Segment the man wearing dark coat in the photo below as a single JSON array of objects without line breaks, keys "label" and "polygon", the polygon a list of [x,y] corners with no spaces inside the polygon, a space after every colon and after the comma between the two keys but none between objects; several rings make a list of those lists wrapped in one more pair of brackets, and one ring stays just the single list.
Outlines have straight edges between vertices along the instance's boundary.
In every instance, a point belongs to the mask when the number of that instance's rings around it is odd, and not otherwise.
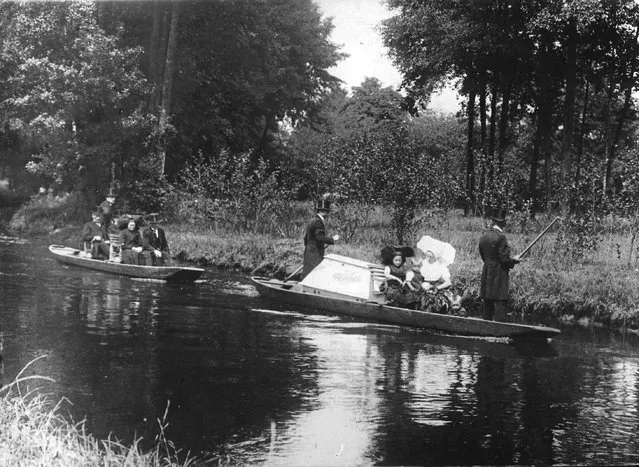
[{"label": "man wearing dark coat", "polygon": [[330,201],[321,198],[318,203],[316,209],[316,215],[311,219],[307,225],[304,240],[305,245],[302,278],[306,277],[323,259],[326,245],[332,245],[339,239],[339,235],[327,236],[325,230],[325,219],[330,211]]},{"label": "man wearing dark coat", "polygon": [[511,257],[511,250],[503,230],[506,222],[504,213],[491,217],[491,226],[481,237],[479,241],[479,252],[484,263],[481,277],[480,296],[484,302],[484,319],[489,320],[504,321],[506,317],[509,294],[509,272],[520,260],[519,255]]},{"label": "man wearing dark coat", "polygon": [[106,226],[103,221],[103,217],[98,210],[92,213],[92,221],[85,223],[83,227],[82,237],[84,245],[82,246],[90,247],[91,257],[95,259],[105,260],[109,258],[110,254],[109,235]]},{"label": "man wearing dark coat", "polygon": [[103,216],[104,223],[107,229],[112,225],[115,212],[115,208],[114,206],[117,193],[115,187],[110,187],[109,191],[106,196],[106,199],[101,203],[99,207]]},{"label": "man wearing dark coat", "polygon": [[153,218],[148,225],[143,228],[142,232],[143,250],[142,254],[145,259],[146,265],[163,266],[167,265],[169,260],[169,246],[163,228],[159,226],[156,218],[157,214],[149,214]]}]

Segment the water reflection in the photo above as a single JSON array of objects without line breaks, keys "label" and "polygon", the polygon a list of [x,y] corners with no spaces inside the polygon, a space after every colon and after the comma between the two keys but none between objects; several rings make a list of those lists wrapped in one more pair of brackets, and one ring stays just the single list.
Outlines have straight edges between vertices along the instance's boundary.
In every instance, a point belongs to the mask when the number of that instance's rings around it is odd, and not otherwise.
[{"label": "water reflection", "polygon": [[259,298],[243,276],[209,273],[205,283],[184,287],[144,282],[63,266],[37,252],[47,246],[0,242],[0,330],[5,341],[3,365],[6,378],[12,378],[33,358],[45,354],[49,357],[37,361],[28,373],[53,377],[57,382],[44,386],[45,392],[72,400],[73,405],[64,408],[77,420],[87,417],[88,428],[101,439],[111,434],[125,442],[137,434],[150,442],[158,431],[157,422],[169,404],[167,436],[180,448],[204,456],[229,456],[237,463],[279,465],[570,464],[638,463],[639,337],[593,330],[565,330],[560,339],[548,345],[507,345],[504,341],[441,336],[422,331],[276,307]]}]

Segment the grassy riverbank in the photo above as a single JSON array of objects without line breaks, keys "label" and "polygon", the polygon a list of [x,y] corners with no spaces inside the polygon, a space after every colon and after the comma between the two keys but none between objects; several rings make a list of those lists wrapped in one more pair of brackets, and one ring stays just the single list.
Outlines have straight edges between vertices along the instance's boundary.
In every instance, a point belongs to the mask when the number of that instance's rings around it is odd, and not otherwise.
[{"label": "grassy riverbank", "polygon": [[99,440],[86,432],[84,423],[71,423],[61,413],[61,407],[69,402],[63,400],[54,405],[46,395],[28,389],[29,383],[48,378],[33,376],[21,378],[19,374],[15,381],[0,390],[0,466],[45,466],[49,467],[98,466],[188,466],[197,464],[197,460],[187,455],[181,455],[172,444],[164,438],[162,422],[158,420],[160,433],[154,443],[154,447],[148,450],[143,450],[140,445],[141,439],[137,439],[130,446],[126,446],[113,439]]},{"label": "grassy riverbank", "polygon": [[[634,263],[630,264],[628,258],[630,239],[615,231],[611,226],[610,230],[601,234],[596,245],[577,258],[569,252],[571,239],[560,238],[559,228],[553,228],[531,251],[523,263],[511,272],[512,310],[530,321],[557,319],[563,322],[609,326],[617,328],[639,329],[639,274]],[[174,257],[203,266],[236,270],[248,274],[271,275],[284,278],[302,264],[302,231],[296,238],[252,233],[229,233],[193,225],[167,223],[165,227]],[[481,218],[465,218],[458,212],[452,212],[419,230],[415,240],[426,234],[451,243],[457,250],[456,262],[451,268],[454,283],[463,298],[465,307],[472,313],[478,314],[480,306],[478,296],[479,280],[482,264],[478,254],[477,243],[484,226]],[[377,263],[379,250],[390,237],[387,223],[381,218],[377,224],[368,225],[360,229],[350,240],[330,247],[327,251]],[[526,228],[514,224],[516,232],[509,233],[508,237],[514,252],[521,251],[548,223],[549,219],[542,218]],[[57,230],[51,237],[60,243],[74,244],[80,227],[76,226]],[[330,219],[329,232],[339,231],[337,219]],[[295,224],[303,225],[302,219],[294,219]]]}]

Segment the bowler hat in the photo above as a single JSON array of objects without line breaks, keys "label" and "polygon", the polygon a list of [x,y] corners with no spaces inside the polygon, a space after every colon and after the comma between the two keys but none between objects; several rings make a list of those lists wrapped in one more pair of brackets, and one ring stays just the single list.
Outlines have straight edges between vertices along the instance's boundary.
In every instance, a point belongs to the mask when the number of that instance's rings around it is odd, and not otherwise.
[{"label": "bowler hat", "polygon": [[326,211],[331,211],[330,202],[328,199],[319,199],[316,206],[316,210],[319,211],[321,210]]},{"label": "bowler hat", "polygon": [[147,216],[149,219],[149,223],[152,224],[156,224],[160,223],[159,214],[160,213],[151,213],[147,214]]},{"label": "bowler hat", "polygon": [[489,217],[492,221],[502,223],[506,221],[506,210],[502,208],[495,208],[497,209],[493,209]]},{"label": "bowler hat", "polygon": [[106,197],[117,197],[118,193],[118,190],[114,185],[110,186],[109,191],[106,195]]}]

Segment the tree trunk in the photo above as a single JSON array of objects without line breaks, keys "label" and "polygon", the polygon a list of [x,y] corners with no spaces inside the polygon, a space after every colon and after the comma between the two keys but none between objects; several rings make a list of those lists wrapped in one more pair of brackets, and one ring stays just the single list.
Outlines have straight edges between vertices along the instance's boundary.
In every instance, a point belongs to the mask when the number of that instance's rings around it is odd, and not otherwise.
[{"label": "tree trunk", "polygon": [[[634,88],[636,77],[637,58],[633,58],[630,71],[627,78],[624,82],[624,103],[619,115],[606,166],[606,181],[609,186],[611,181],[612,166],[616,156],[616,149],[618,146],[621,136],[623,128],[632,104],[632,92]],[[639,30],[635,36],[635,41],[639,35]]]},{"label": "tree trunk", "polygon": [[482,71],[480,79],[479,95],[480,129],[480,144],[481,164],[479,186],[479,192],[483,193],[485,189],[487,169],[486,162],[487,164],[487,104],[486,106],[487,90],[486,75]]},{"label": "tree trunk", "polygon": [[474,146],[474,133],[475,111],[475,101],[476,97],[475,84],[473,83],[472,88],[469,92],[467,111],[468,116],[467,133],[467,149],[466,172],[466,189],[467,195],[464,210],[465,216],[468,216],[475,205],[475,181]]},{"label": "tree trunk", "polygon": [[611,71],[608,80],[608,90],[604,114],[604,148],[603,153],[604,159],[602,179],[602,197],[606,198],[607,186],[607,174],[606,169],[608,165],[608,161],[610,160],[611,144],[610,130],[612,117],[612,103],[615,98],[614,95],[614,84],[613,80],[615,72]]},{"label": "tree trunk", "polygon": [[561,185],[560,189],[563,195],[561,201],[562,211],[566,212],[568,207],[569,181],[571,180],[572,168],[572,154],[574,127],[574,112],[577,76],[577,33],[576,26],[573,20],[569,26],[569,34],[567,46],[566,85],[566,92],[564,106],[564,132],[561,153]]},{"label": "tree trunk", "polygon": [[163,7],[159,0],[153,1],[153,23],[148,45],[147,50],[147,74],[150,81],[154,84],[156,89],[152,96],[151,109],[154,113],[158,110],[160,99],[159,76],[161,68],[158,58],[160,49],[160,32],[162,28],[162,21],[163,17],[162,12]]},{"label": "tree trunk", "polygon": [[166,139],[165,135],[170,111],[171,99],[171,90],[175,63],[174,63],[177,38],[177,31],[179,14],[178,10],[179,2],[173,2],[171,10],[171,18],[163,70],[162,88],[160,108],[159,125],[159,139],[160,175],[163,175],[166,161]]},{"label": "tree trunk", "polygon": [[539,204],[539,200],[537,200],[536,191],[537,181],[538,165],[540,158],[540,152],[542,144],[542,132],[541,117],[540,113],[541,109],[537,108],[537,127],[535,131],[531,160],[528,189],[529,195],[532,200],[532,208],[531,213],[533,217]]},{"label": "tree trunk", "polygon": [[488,173],[488,183],[492,184],[495,172],[495,158],[496,136],[497,111],[498,87],[497,78],[495,77],[491,87],[490,117],[490,125],[488,149],[488,164],[489,168]]},{"label": "tree trunk", "polygon": [[553,192],[552,173],[552,146],[553,124],[553,103],[555,91],[548,82],[544,94],[541,114],[542,118],[541,123],[542,145],[541,150],[544,160],[544,176],[545,188],[546,212],[550,212]]},{"label": "tree trunk", "polygon": [[574,181],[576,187],[579,184],[581,175],[581,162],[583,154],[584,139],[588,128],[587,115],[589,100],[590,86],[590,82],[586,79],[585,86],[583,106],[581,114],[581,122],[579,136],[577,143],[577,148],[575,162],[575,176]]},{"label": "tree trunk", "polygon": [[512,76],[509,76],[504,88],[502,100],[502,105],[499,126],[498,162],[499,161],[498,169],[500,173],[503,168],[504,155],[507,144],[507,136],[508,124],[510,116],[510,99],[512,91],[513,82],[512,81]]}]

